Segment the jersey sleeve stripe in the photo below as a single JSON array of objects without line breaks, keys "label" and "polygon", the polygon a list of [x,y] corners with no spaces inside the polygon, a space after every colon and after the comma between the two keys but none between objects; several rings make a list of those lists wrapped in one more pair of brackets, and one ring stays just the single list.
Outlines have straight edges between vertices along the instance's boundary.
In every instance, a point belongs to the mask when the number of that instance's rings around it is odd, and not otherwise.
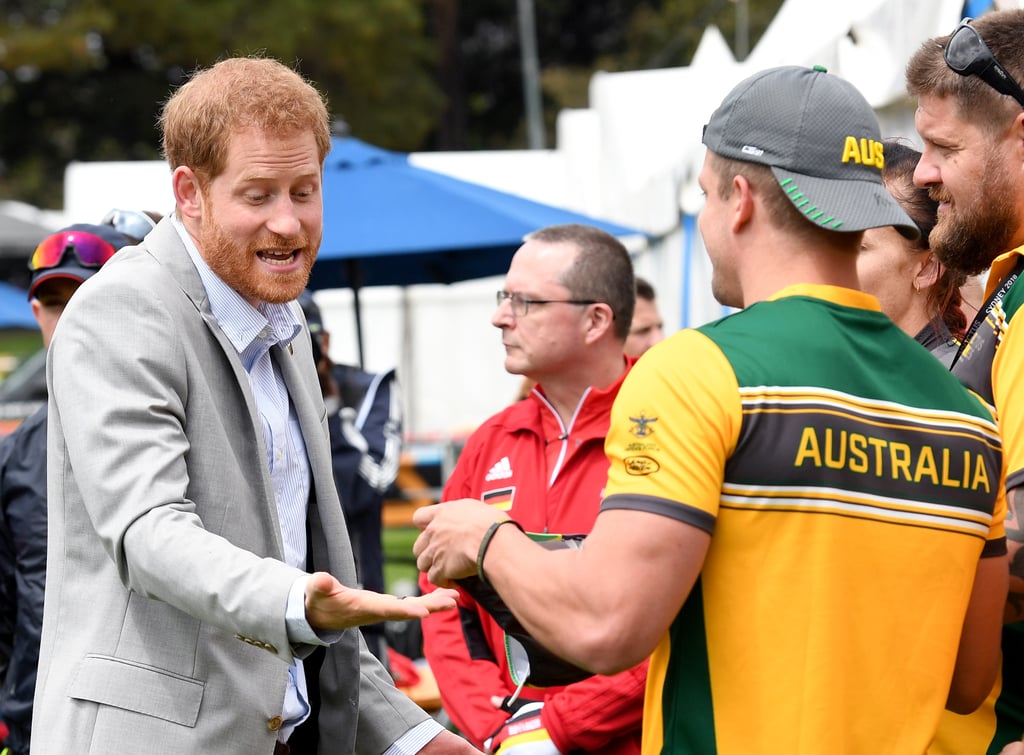
[{"label": "jersey sleeve stripe", "polygon": [[711,534],[714,528],[715,517],[706,511],[679,502],[653,496],[629,494],[616,494],[607,497],[602,501],[601,511],[620,509],[625,510],[642,511],[668,517],[688,524]]}]

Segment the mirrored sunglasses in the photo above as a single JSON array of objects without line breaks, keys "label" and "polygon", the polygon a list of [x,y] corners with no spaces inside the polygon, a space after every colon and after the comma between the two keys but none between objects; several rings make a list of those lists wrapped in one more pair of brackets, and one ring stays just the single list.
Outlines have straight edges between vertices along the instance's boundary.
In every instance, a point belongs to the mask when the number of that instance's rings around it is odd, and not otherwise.
[{"label": "mirrored sunglasses", "polygon": [[1024,91],[1017,82],[997,60],[978,32],[970,23],[973,19],[965,17],[950,36],[944,51],[944,60],[951,70],[962,76],[976,75],[999,93],[1013,97],[1024,107]]},{"label": "mirrored sunglasses", "polygon": [[92,268],[99,268],[114,255],[116,250],[109,242],[91,233],[80,231],[68,231],[48,236],[37,246],[29,260],[29,269],[35,271],[57,267],[69,252],[73,253],[83,267]]},{"label": "mirrored sunglasses", "polygon": [[156,227],[155,221],[145,213],[131,210],[112,209],[101,219],[101,224],[112,226],[121,233],[134,239],[141,240],[152,230]]}]

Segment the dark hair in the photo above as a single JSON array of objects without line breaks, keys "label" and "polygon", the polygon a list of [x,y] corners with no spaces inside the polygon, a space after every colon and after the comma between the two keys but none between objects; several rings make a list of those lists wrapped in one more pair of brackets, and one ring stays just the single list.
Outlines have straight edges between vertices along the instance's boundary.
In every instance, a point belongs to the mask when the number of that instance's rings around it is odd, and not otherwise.
[{"label": "dark hair", "polygon": [[635,278],[636,298],[652,302],[656,299],[654,287],[645,279],[637,276]]},{"label": "dark hair", "polygon": [[[945,63],[944,52],[951,35],[929,38],[912,56],[906,68],[907,91],[913,97],[928,95],[954,98],[960,115],[988,130],[1002,130],[1009,119],[1015,118],[1021,107],[1012,97],[1002,95],[976,75],[963,76],[955,72]],[[1024,36],[1024,10],[1005,10],[988,13],[971,22],[994,56],[1017,82],[1024,82],[1024,45],[1020,44]]]},{"label": "dark hair", "polygon": [[[918,227],[922,236],[916,242],[908,242],[917,253],[930,252],[929,236],[937,221],[938,202],[933,200],[926,189],[915,186],[913,182],[914,171],[921,156],[921,152],[898,140],[890,139],[884,141],[884,164],[882,177],[885,186]],[[926,299],[930,317],[940,316],[953,336],[959,339],[963,337],[967,324],[966,317],[962,309],[962,298],[959,287],[967,280],[965,276],[941,265],[936,280],[928,290]]]},{"label": "dark hair", "polygon": [[631,259],[626,248],[616,237],[596,227],[579,224],[565,224],[546,227],[528,234],[525,239],[551,243],[569,243],[577,246],[578,252],[573,262],[562,274],[560,283],[566,287],[573,298],[592,300],[607,303],[612,310],[615,335],[624,342],[629,333],[635,306],[635,281]]}]

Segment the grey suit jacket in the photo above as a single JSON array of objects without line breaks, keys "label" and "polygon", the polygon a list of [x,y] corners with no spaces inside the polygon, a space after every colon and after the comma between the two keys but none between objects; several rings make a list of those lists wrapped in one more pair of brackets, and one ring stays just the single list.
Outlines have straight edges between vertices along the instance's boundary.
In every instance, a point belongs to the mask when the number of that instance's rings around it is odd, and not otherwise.
[{"label": "grey suit jacket", "polygon": [[[164,220],[141,246],[124,249],[77,292],[60,320],[49,354],[50,416],[48,452],[49,517],[48,564],[40,665],[33,726],[33,752],[39,755],[78,753],[235,753],[245,755],[273,752],[290,664],[314,648],[289,646],[284,610],[289,589],[301,572],[285,564],[279,524],[254,397],[237,353],[212,316],[200,278],[169,220]],[[378,753],[427,716],[396,689],[353,629],[329,649],[321,674],[320,752],[328,753]],[[314,491],[308,511],[312,570],[330,570],[343,584],[356,585],[352,554],[333,480],[325,412],[307,338],[300,335],[290,347],[273,349],[300,421],[311,466]]]}]

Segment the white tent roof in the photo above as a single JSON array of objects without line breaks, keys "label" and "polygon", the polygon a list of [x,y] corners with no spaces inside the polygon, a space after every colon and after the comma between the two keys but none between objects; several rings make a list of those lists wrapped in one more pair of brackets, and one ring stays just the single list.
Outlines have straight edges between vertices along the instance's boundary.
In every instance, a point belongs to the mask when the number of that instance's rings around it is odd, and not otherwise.
[{"label": "white tent roof", "polygon": [[596,74],[590,86],[591,105],[599,114],[604,162],[629,191],[641,190],[658,175],[668,172],[678,178],[690,173],[695,154],[703,154],[700,142],[701,129],[715,107],[734,85],[754,71],[778,65],[821,65],[854,83],[871,103],[881,111],[895,103],[910,108],[904,96],[903,69],[912,52],[927,38],[949,32],[958,21],[963,0],[864,0],[829,3],[828,11],[823,13],[820,0],[787,0],[745,62],[737,63],[717,28],[707,28],[691,66],[670,69]]}]

